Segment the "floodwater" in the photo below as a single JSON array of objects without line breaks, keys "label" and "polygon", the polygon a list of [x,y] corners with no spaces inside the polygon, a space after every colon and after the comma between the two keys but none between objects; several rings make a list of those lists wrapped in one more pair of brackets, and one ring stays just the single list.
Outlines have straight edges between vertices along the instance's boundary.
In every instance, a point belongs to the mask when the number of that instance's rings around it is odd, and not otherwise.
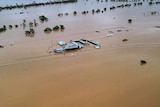
[{"label": "floodwater", "polygon": [[[160,36],[159,22],[160,14],[160,4],[148,5],[148,1],[144,1],[142,5],[135,5],[132,3],[137,3],[142,1],[114,2],[102,0],[98,2],[95,0],[78,0],[78,3],[59,4],[46,6],[32,7],[25,9],[20,9],[4,10],[0,11],[0,27],[6,24],[7,30],[0,33],[0,45],[4,46],[4,48],[0,48],[0,107],[80,107],[108,107],[159,107],[160,105],[159,98],[160,100],[160,71],[159,65],[160,61]],[[95,49],[93,45],[85,46],[81,49],[76,51],[70,51],[58,54],[54,53],[53,50],[60,47],[56,42],[64,40],[68,45],[70,40],[77,40],[83,38],[99,42],[101,45],[101,49]],[[44,29],[48,27],[52,28],[57,25],[64,25],[64,31],[59,31],[48,33],[44,33]],[[34,22],[34,18],[39,25],[31,27],[35,30],[35,35],[31,36],[26,36],[25,31],[30,29],[29,22]],[[113,10],[109,10],[111,6],[117,6],[122,4],[131,4],[130,7],[117,8]],[[48,22],[40,22],[39,17],[42,14],[48,18]],[[92,9],[101,9],[100,13],[92,14]],[[24,3],[32,3],[33,1],[20,0],[19,4]],[[147,61],[147,64],[141,65],[139,61],[143,59]],[[11,2],[3,2],[1,6],[10,5]],[[24,18],[26,21],[26,28],[22,25]],[[89,11],[84,16],[81,11]],[[77,15],[73,15],[73,11],[77,11]],[[128,23],[128,19],[132,19],[132,23]],[[59,12],[63,14],[63,16],[58,16]],[[12,29],[9,29],[9,25],[13,25]],[[122,39],[127,39],[128,41],[123,42]],[[101,11],[107,7],[107,11]],[[18,29],[13,26],[18,25]],[[151,14],[151,12],[156,12],[155,14]],[[13,1],[12,5],[17,2]],[[112,36],[107,37],[110,33]],[[68,12],[68,16],[64,14]]]}]

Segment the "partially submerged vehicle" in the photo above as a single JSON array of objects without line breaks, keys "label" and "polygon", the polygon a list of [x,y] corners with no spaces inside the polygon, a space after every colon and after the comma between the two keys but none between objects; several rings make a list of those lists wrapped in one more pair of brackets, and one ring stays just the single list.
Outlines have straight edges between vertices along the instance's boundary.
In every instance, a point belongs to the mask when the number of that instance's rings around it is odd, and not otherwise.
[{"label": "partially submerged vehicle", "polygon": [[68,45],[64,47],[64,50],[71,50],[83,48],[78,45],[72,44],[74,45]]},{"label": "partially submerged vehicle", "polygon": [[67,45],[61,48],[58,48],[53,51],[59,53],[69,50],[73,50],[83,48],[78,45],[73,44],[71,45]]},{"label": "partially submerged vehicle", "polygon": [[54,52],[60,53],[64,51],[64,48],[56,48],[58,49],[54,49]]}]

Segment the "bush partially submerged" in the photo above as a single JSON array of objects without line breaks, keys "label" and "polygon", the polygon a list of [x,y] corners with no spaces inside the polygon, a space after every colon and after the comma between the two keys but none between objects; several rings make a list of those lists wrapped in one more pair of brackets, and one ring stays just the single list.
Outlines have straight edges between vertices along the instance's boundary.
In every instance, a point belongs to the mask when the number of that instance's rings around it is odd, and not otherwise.
[{"label": "bush partially submerged", "polygon": [[66,29],[65,28],[64,25],[58,25],[60,26],[56,25],[57,26],[53,27],[53,31],[57,31],[61,29],[62,30]]},{"label": "bush partially submerged", "polygon": [[34,29],[30,28],[30,30],[26,31],[25,32],[26,36],[31,37],[33,37],[35,33]]},{"label": "bush partially submerged", "polygon": [[55,31],[59,30],[60,27],[57,25],[54,27],[53,26],[53,31]]},{"label": "bush partially submerged", "polygon": [[40,21],[45,22],[43,21],[48,21],[48,18],[43,15],[41,16],[39,16]]},{"label": "bush partially submerged", "polygon": [[0,33],[6,31],[7,30],[5,24],[4,26],[0,28]]},{"label": "bush partially submerged", "polygon": [[50,33],[52,30],[52,29],[48,27],[44,29],[45,34],[46,33]]}]

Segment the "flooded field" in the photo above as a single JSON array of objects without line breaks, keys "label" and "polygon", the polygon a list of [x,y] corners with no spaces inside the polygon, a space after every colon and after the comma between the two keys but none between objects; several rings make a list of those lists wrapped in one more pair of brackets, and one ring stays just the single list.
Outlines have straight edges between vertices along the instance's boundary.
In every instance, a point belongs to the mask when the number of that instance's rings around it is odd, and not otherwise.
[{"label": "flooded field", "polygon": [[[152,5],[150,1],[127,1],[85,0],[79,0],[74,3],[63,3],[43,6],[15,9],[10,10],[6,9],[0,11],[0,26],[1,30],[0,35],[0,107],[81,107],[95,107],[99,106],[104,107],[108,106],[113,107],[159,107],[160,105],[159,98],[160,100],[160,85],[159,87],[160,79],[159,65],[160,61],[160,35],[160,25],[159,21],[160,15],[160,6],[159,1],[152,1]],[[84,46],[82,49],[67,51],[60,53],[55,53],[54,49],[61,47],[57,43],[60,41],[65,41],[68,45],[70,40],[78,40],[82,38],[99,42],[101,46],[100,49],[95,49],[94,45]],[[63,25],[66,29],[55,31],[52,29],[57,26]],[[16,5],[15,1],[10,4],[7,1],[2,3],[2,7],[9,5]],[[43,22],[38,18],[43,15],[49,19]],[[44,32],[44,28],[51,28],[52,32]],[[26,34],[30,29],[34,29],[34,34]],[[33,1],[20,1],[23,3],[32,3]],[[36,2],[47,2],[45,1],[34,1]]]}]

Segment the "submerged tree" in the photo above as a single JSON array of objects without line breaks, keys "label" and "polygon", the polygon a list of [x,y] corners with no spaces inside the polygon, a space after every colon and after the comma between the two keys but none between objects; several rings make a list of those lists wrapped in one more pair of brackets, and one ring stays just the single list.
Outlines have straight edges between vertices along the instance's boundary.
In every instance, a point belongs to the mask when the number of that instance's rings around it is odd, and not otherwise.
[{"label": "submerged tree", "polygon": [[92,8],[92,14],[96,13],[95,12],[94,8],[93,10]]},{"label": "submerged tree", "polygon": [[132,23],[132,19],[128,19],[128,23]]},{"label": "submerged tree", "polygon": [[6,31],[7,29],[6,30],[6,25],[4,25],[4,26],[0,28],[0,33]]},{"label": "submerged tree", "polygon": [[52,29],[48,27],[44,29],[45,34],[46,33],[50,33],[52,30]]},{"label": "submerged tree", "polygon": [[39,16],[39,18],[41,22],[48,21],[48,18],[43,15],[41,16]]},{"label": "submerged tree", "polygon": [[59,30],[59,26],[57,24],[54,28],[53,26],[53,31],[55,31]]},{"label": "submerged tree", "polygon": [[9,29],[12,29],[12,25],[9,25]]},{"label": "submerged tree", "polygon": [[73,15],[77,15],[77,12],[75,11],[74,10]]},{"label": "submerged tree", "polygon": [[64,25],[60,25],[60,29],[62,30],[65,29]]},{"label": "submerged tree", "polygon": [[15,28],[18,28],[18,25],[15,25]]},{"label": "submerged tree", "polygon": [[27,31],[25,31],[26,36],[29,37],[34,37],[35,32],[33,28],[29,28],[31,29]]}]

